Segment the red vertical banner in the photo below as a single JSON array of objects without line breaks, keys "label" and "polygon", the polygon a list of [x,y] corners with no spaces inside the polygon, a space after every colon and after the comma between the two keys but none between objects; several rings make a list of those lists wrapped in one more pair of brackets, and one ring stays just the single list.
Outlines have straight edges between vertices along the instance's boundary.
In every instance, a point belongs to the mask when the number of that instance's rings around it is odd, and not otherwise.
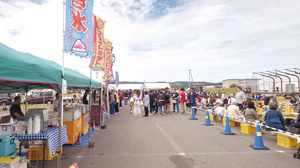
[{"label": "red vertical banner", "polygon": [[112,60],[113,62],[112,55],[112,43],[108,40],[105,39],[104,42],[105,40],[105,55],[104,59],[105,57],[104,61],[105,65],[104,74],[104,79],[109,80],[110,74],[112,67],[113,63]]},{"label": "red vertical banner", "polygon": [[105,22],[99,18],[97,16],[93,15],[93,26],[94,36],[93,47],[93,51],[95,54],[95,58],[92,58],[91,61],[90,68],[94,71],[102,71],[105,69],[104,52],[105,47],[104,40],[104,35],[103,37],[104,32]]}]

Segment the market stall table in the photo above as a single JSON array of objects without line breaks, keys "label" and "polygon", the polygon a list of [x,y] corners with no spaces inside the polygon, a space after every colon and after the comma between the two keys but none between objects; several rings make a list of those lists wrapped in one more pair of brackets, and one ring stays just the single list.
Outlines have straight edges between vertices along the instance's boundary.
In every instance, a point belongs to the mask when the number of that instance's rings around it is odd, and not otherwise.
[{"label": "market stall table", "polygon": [[[43,140],[43,168],[44,168],[45,154],[45,150],[46,140],[48,140],[48,144],[50,156],[54,155],[56,150],[58,149],[58,128],[48,128],[47,130],[42,133],[36,134],[20,134],[16,135],[16,140],[20,140],[19,154],[21,155],[21,147],[25,139],[26,140]],[[61,143],[62,145],[68,142],[67,129],[66,125],[65,124],[62,129],[62,136]]]}]

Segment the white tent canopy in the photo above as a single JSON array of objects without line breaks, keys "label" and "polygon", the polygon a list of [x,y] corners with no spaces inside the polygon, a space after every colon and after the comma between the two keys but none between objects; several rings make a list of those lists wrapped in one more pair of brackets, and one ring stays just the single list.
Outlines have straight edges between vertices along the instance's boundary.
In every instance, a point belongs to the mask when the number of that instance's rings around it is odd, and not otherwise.
[{"label": "white tent canopy", "polygon": [[[166,87],[170,88],[170,87],[169,83],[145,83],[146,87],[145,85],[145,89],[155,89],[166,88]],[[119,84],[118,89],[122,90],[137,89],[141,89],[143,88],[143,84]]]},{"label": "white tent canopy", "polygon": [[155,89],[166,88],[166,87],[170,88],[170,84],[168,83],[147,83],[145,84],[147,89]]},{"label": "white tent canopy", "polygon": [[[92,79],[98,82],[100,82],[104,87],[105,83],[105,82],[102,81],[102,80],[95,77],[92,77]],[[73,70],[76,71],[82,74],[83,75],[84,75],[88,77],[90,77],[90,76],[81,71],[77,69]],[[114,90],[116,88],[110,84],[109,83],[108,89],[110,90]]]},{"label": "white tent canopy", "polygon": [[141,89],[142,88],[142,84],[119,84],[118,87],[119,90],[126,90],[133,89],[133,90],[137,89]]}]

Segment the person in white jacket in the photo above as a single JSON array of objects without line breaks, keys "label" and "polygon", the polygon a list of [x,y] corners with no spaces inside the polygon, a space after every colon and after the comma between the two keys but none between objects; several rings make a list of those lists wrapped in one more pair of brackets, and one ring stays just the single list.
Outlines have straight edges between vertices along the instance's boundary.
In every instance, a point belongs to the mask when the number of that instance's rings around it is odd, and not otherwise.
[{"label": "person in white jacket", "polygon": [[243,115],[241,114],[238,105],[237,107],[237,103],[236,99],[232,99],[231,101],[232,101],[230,106],[227,108],[227,112],[228,116],[234,117],[237,118],[245,119]]},{"label": "person in white jacket", "polygon": [[134,116],[136,117],[138,117],[136,116],[141,117],[141,106],[142,96],[140,90],[136,90],[136,94],[135,92],[133,99],[134,97]]},{"label": "person in white jacket", "polygon": [[145,91],[144,94],[145,95],[144,100],[144,107],[145,115],[142,117],[148,117],[148,110],[150,106],[150,99],[148,93],[148,91]]}]

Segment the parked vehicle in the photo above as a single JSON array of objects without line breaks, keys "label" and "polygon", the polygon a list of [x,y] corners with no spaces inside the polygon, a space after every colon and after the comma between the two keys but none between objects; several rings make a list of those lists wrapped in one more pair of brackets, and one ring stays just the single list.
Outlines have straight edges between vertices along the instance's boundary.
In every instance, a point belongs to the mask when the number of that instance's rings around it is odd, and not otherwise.
[{"label": "parked vehicle", "polygon": [[4,106],[12,104],[13,100],[14,99],[13,94],[7,93],[3,93],[5,94],[0,94],[0,105],[3,106]]},{"label": "parked vehicle", "polygon": [[27,98],[26,103],[29,104],[42,104],[46,103],[48,104],[52,104],[54,99],[55,99],[55,92],[53,91],[48,91],[46,92],[35,92]]}]

